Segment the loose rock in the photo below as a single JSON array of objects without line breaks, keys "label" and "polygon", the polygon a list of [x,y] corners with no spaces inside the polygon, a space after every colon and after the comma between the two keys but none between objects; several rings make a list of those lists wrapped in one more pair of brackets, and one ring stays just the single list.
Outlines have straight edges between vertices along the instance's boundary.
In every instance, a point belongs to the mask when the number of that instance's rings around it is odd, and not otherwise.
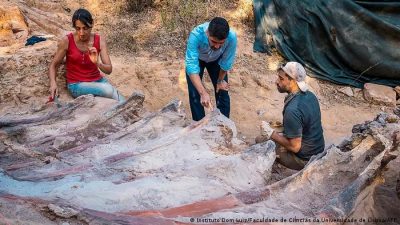
[{"label": "loose rock", "polygon": [[343,87],[344,88],[340,88],[338,91],[350,97],[353,97],[354,96],[353,89],[352,91],[351,87]]},{"label": "loose rock", "polygon": [[396,92],[391,88],[387,86],[369,83],[364,84],[364,89],[363,91],[365,99],[370,102],[375,104],[388,106],[393,107],[396,105]]}]

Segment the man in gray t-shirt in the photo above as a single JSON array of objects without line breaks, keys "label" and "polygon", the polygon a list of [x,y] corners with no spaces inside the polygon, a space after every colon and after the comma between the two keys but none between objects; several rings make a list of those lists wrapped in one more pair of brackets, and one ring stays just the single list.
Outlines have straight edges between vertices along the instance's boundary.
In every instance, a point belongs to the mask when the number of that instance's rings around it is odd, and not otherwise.
[{"label": "man in gray t-shirt", "polygon": [[308,87],[304,81],[306,73],[302,65],[296,62],[289,62],[278,69],[278,77],[276,83],[278,91],[282,93],[288,93],[284,100],[283,119],[283,125],[284,129],[282,135],[274,131],[267,122],[263,121],[261,127],[262,135],[275,141],[279,146],[277,149],[277,161],[289,168],[297,170],[302,169],[311,157],[313,155],[323,152],[325,143],[324,144],[323,130],[321,124],[321,114],[318,100],[312,92],[308,91]]}]

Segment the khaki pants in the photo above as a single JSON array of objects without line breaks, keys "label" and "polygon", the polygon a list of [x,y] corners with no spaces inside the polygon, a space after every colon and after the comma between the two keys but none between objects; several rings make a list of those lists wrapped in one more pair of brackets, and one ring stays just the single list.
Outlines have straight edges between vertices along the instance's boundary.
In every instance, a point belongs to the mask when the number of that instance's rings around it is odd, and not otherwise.
[{"label": "khaki pants", "polygon": [[306,164],[307,164],[308,160],[305,160],[300,158],[294,154],[294,153],[287,150],[283,147],[281,146],[277,146],[276,151],[277,157],[276,161],[288,168],[295,170],[299,170],[303,169]]}]

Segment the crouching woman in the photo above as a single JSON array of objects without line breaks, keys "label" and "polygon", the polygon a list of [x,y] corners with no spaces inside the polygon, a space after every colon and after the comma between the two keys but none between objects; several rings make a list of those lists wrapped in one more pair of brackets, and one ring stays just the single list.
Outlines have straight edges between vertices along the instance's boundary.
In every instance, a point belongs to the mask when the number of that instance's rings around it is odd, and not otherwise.
[{"label": "crouching woman", "polygon": [[92,33],[93,23],[93,18],[89,11],[85,9],[78,9],[73,15],[72,20],[72,24],[75,31],[70,33],[62,38],[58,43],[58,47],[54,57],[49,67],[50,93],[52,98],[58,95],[58,88],[56,82],[56,76],[57,70],[65,56],[66,58],[66,73],[67,87],[73,97],[75,98],[82,95],[90,94],[107,98],[111,98],[121,102],[125,101],[124,97],[108,81],[102,74],[110,74],[112,71],[112,65],[106,44],[105,39],[96,33]]}]

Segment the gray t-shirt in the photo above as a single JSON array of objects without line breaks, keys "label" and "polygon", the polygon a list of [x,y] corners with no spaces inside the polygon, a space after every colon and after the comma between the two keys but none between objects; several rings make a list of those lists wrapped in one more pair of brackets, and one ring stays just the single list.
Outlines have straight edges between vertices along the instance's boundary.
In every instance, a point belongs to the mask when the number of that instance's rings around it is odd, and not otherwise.
[{"label": "gray t-shirt", "polygon": [[284,129],[283,134],[288,138],[302,137],[302,141],[300,151],[296,154],[299,158],[306,159],[310,159],[312,155],[314,155],[323,152],[325,146],[323,134],[323,130],[321,124],[321,114],[318,99],[311,91],[297,93],[285,106],[283,110],[283,125]]}]

